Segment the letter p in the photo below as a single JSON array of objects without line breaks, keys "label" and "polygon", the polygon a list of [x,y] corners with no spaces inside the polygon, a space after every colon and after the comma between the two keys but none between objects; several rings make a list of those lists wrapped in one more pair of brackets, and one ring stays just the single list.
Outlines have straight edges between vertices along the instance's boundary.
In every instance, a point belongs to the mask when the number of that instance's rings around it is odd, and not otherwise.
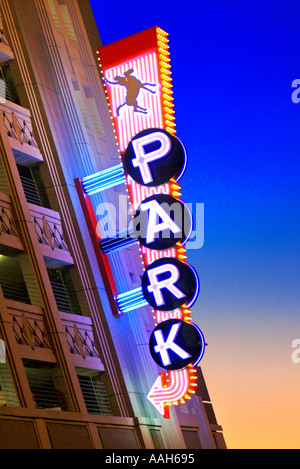
[{"label": "letter p", "polygon": [[[142,178],[145,185],[152,182],[153,178],[149,164],[150,163],[166,156],[167,156],[171,148],[171,141],[169,137],[162,132],[157,131],[147,135],[139,137],[133,140],[132,141],[132,146],[136,157],[132,160],[132,164],[135,168],[139,168],[140,173]],[[160,142],[160,147],[154,150],[146,152],[146,147],[151,144],[156,142]]]}]

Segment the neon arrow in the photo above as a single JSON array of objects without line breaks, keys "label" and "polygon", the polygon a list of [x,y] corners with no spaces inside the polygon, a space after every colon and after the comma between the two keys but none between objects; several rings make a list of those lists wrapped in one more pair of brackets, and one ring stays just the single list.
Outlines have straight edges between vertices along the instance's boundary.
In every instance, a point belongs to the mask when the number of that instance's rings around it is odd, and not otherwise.
[{"label": "neon arrow", "polygon": [[195,369],[184,368],[183,370],[169,371],[167,374],[161,373],[155,382],[147,396],[148,399],[158,412],[166,418],[170,418],[169,413],[169,404],[177,402],[184,398],[191,393],[196,392],[189,388],[197,385],[195,383],[190,381],[190,374],[194,372],[195,374]]}]

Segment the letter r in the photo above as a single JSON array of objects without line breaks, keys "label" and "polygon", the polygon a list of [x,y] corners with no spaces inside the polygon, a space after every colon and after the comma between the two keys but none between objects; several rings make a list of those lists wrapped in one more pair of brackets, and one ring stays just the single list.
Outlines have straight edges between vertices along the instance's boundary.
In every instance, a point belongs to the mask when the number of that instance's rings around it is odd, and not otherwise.
[{"label": "letter r", "polygon": [[[165,288],[168,290],[178,299],[184,298],[185,294],[179,289],[174,285],[179,279],[180,275],[180,271],[175,265],[171,264],[163,264],[163,265],[150,269],[147,271],[150,284],[147,288],[150,293],[153,293],[154,297],[157,307],[164,305],[165,303],[161,290]],[[158,281],[158,276],[165,273],[169,273],[171,275],[166,279]]]}]

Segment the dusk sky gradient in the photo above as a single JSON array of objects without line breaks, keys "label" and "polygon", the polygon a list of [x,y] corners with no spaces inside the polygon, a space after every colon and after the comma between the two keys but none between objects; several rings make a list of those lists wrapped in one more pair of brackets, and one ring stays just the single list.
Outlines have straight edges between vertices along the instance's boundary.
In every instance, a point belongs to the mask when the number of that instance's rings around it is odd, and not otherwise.
[{"label": "dusk sky gradient", "polygon": [[154,0],[150,2],[110,0],[91,0],[103,46],[156,25],[169,32],[177,136],[184,142],[188,155],[188,166],[181,181],[183,202],[204,203],[205,212],[204,245],[201,249],[188,251],[188,261],[197,270],[201,284],[201,292],[192,310],[193,320],[201,329],[208,344],[201,364],[218,421],[222,426],[228,448],[300,448],[300,365],[292,362],[292,341],[300,337],[300,252],[299,245],[300,223],[300,104],[292,101],[292,81],[300,78],[300,1],[238,1]]}]

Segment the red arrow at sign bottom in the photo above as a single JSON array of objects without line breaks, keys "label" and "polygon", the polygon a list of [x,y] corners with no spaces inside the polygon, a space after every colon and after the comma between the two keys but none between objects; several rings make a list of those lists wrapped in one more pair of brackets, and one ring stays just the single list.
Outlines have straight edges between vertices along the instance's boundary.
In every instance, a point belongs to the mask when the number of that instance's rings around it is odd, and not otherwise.
[{"label": "red arrow at sign bottom", "polygon": [[169,404],[176,402],[182,399],[188,394],[194,391],[189,388],[196,385],[190,382],[190,370],[186,368],[182,370],[170,371],[166,374],[163,373],[159,375],[147,396],[148,399],[158,412],[166,418],[169,418]]}]

